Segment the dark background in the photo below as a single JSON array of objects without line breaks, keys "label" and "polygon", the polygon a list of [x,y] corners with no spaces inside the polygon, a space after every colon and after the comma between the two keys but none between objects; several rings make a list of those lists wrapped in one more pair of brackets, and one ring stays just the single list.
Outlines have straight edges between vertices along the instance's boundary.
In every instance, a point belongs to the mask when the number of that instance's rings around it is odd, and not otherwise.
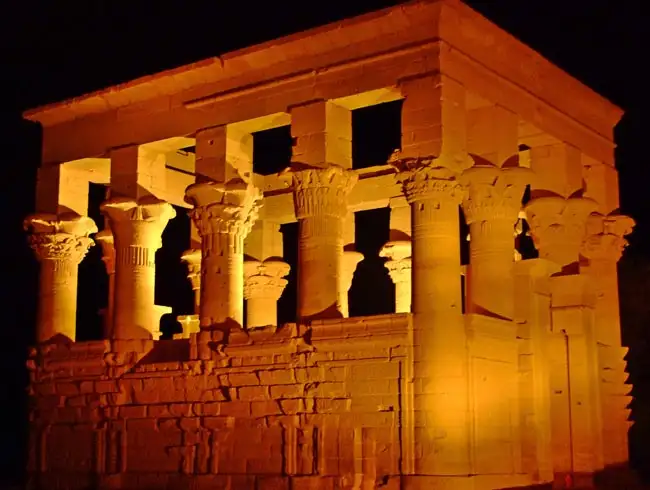
[{"label": "dark background", "polygon": [[[22,234],[21,220],[33,210],[35,178],[40,152],[40,128],[20,120],[22,110],[57,101],[342,18],[400,3],[386,0],[311,2],[225,2],[215,1],[176,2],[122,1],[3,1],[0,12],[0,78],[3,88],[0,105],[0,196],[2,261],[0,291],[2,319],[0,332],[0,486],[21,484],[26,444],[27,373],[24,364],[26,350],[33,337],[36,301],[37,266]],[[631,433],[632,465],[640,471],[650,466],[650,355],[648,327],[650,314],[650,199],[646,199],[649,173],[645,149],[646,112],[650,107],[645,74],[649,41],[640,0],[466,0],[474,8],[627,111],[617,130],[617,164],[620,174],[622,212],[635,218],[638,225],[619,269],[624,343],[630,347],[629,362],[630,380],[635,384],[633,410],[634,426]],[[357,248],[366,255],[351,290],[351,314],[379,313],[391,302],[392,288],[377,256],[378,247],[386,240],[387,212],[381,211],[357,215]],[[174,306],[175,313],[189,313],[192,295],[177,257],[187,245],[188,218],[183,214],[169,224],[158,261],[165,264],[157,278],[157,303]],[[355,162],[378,163],[399,139],[395,106],[376,111],[359,111],[354,118]],[[101,268],[99,247],[94,247],[80,269],[79,339],[97,338],[100,330],[97,308],[101,307],[106,287]],[[255,137],[256,166],[280,166],[287,156],[286,135],[281,131]],[[280,320],[291,320],[296,290],[290,285],[280,304]],[[294,227],[284,227],[287,261],[295,261]],[[90,214],[101,225],[97,211],[104,190],[92,185]]]}]

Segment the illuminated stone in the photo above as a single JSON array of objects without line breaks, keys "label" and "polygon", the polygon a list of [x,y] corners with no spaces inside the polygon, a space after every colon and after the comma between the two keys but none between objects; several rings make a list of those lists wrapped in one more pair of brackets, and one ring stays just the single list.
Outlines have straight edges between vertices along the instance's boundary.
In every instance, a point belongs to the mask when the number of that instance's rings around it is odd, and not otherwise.
[{"label": "illuminated stone", "polygon": [[255,261],[245,261],[244,266],[244,297],[247,302],[247,317],[246,328],[252,328],[273,325],[277,325],[277,302],[282,294],[288,282],[284,277],[290,273],[290,266],[284,262],[277,260],[270,259],[263,262]]},{"label": "illuminated stone", "polygon": [[168,222],[176,214],[171,205],[152,198],[145,197],[137,201],[126,198],[116,198],[104,202],[101,207],[103,213],[109,217],[114,238],[116,260],[113,338],[120,339],[147,339],[152,338],[154,331],[158,331],[160,315],[156,311],[154,296],[155,286],[155,253],[162,245],[161,236]]},{"label": "illuminated stone", "polygon": [[78,265],[85,256],[90,246],[95,245],[89,235],[98,231],[91,218],[78,216],[72,213],[58,215],[38,214],[28,217],[24,223],[24,228],[30,232],[29,241],[31,247],[35,252],[40,265],[38,318],[37,323],[37,342],[45,342],[61,336],[74,342],[76,335],[76,320]]}]

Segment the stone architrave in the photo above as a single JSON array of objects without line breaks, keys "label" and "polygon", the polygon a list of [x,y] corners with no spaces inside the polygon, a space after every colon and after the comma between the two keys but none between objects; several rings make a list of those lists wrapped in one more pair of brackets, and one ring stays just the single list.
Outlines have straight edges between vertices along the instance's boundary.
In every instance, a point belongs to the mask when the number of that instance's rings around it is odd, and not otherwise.
[{"label": "stone architrave", "polygon": [[554,195],[534,198],[525,207],[526,214],[534,244],[539,252],[539,257],[550,260],[563,267],[576,263],[579,259],[579,254],[585,237],[587,220],[590,214],[596,210],[597,204],[592,199],[581,197],[572,197],[567,199]]},{"label": "stone architrave", "polygon": [[102,251],[102,257],[108,278],[108,289],[107,307],[104,311],[104,338],[107,339],[112,337],[113,320],[114,316],[115,275],[115,253],[114,238],[110,229],[105,229],[96,234],[95,241],[100,243]]},{"label": "stone architrave", "polygon": [[290,265],[280,260],[268,259],[262,262],[254,260],[244,261],[244,297],[247,302],[247,315],[246,328],[262,327],[270,325],[277,325],[277,303],[289,281],[283,278],[290,273]]},{"label": "stone architrave", "polygon": [[[399,171],[397,175],[412,211],[412,266],[413,358],[414,408],[416,415],[414,434],[419,453],[415,457],[414,473],[432,475],[454,475],[467,474],[470,467],[470,436],[468,412],[468,357],[466,332],[462,313],[459,214],[459,208],[464,192],[455,172],[440,165],[435,158],[414,158],[393,162]],[[432,426],[440,428],[440,433],[431,430]]]},{"label": "stone architrave", "polygon": [[402,241],[388,241],[382,248],[379,253],[380,257],[384,257],[388,258],[384,265],[388,271],[389,275],[395,286],[395,313],[411,313],[412,281],[412,246],[411,241],[404,240]]},{"label": "stone architrave", "polygon": [[463,172],[460,179],[467,191],[462,203],[464,214],[470,230],[470,258],[467,281],[467,292],[468,312],[508,319],[514,318],[514,298],[513,249],[515,248],[514,231],[521,208],[521,202],[526,185],[530,182],[532,171],[526,168],[514,167],[502,168],[484,165],[471,167]]},{"label": "stone architrave", "polygon": [[74,342],[76,335],[76,318],[78,275],[78,266],[94,242],[88,235],[97,232],[97,227],[90,218],[72,213],[64,213],[60,215],[48,214],[36,214],[28,217],[24,222],[24,229],[30,233],[29,242],[40,264],[39,298],[36,342],[45,342],[62,336]]},{"label": "stone architrave", "polygon": [[200,309],[201,272],[201,249],[187,249],[181,256],[181,260],[186,263],[188,272],[187,277],[191,285],[194,296],[194,314],[198,316]]},{"label": "stone architrave", "polygon": [[342,316],[341,296],[343,265],[343,227],[347,212],[347,196],[358,180],[357,174],[339,167],[315,168],[295,164],[290,173],[293,180],[294,203],[296,216],[299,224],[298,263],[298,317],[302,320]]},{"label": "stone architrave", "polygon": [[233,326],[241,328],[243,324],[244,239],[250,231],[257,218],[262,196],[257,188],[240,180],[224,183],[209,182],[193,184],[186,189],[186,200],[195,206],[191,216],[200,234],[202,243],[200,305],[200,325],[202,329]]},{"label": "stone architrave", "polygon": [[147,197],[137,200],[126,198],[116,198],[108,200],[101,205],[101,212],[108,216],[114,237],[116,259],[113,338],[121,340],[142,339],[152,339],[160,327],[155,322],[160,319],[154,302],[155,282],[155,253],[162,245],[162,234],[169,220],[175,217],[176,213],[171,205],[152,197]]}]

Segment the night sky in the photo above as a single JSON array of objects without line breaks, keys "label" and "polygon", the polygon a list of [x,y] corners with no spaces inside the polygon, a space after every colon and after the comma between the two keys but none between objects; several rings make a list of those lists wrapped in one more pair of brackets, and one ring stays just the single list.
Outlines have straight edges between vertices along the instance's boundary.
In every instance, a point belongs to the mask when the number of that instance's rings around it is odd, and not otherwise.
[{"label": "night sky", "polygon": [[[28,343],[33,339],[37,266],[22,231],[22,219],[33,210],[35,179],[40,153],[40,131],[37,125],[20,121],[22,110],[64,99],[357,14],[401,3],[385,0],[310,2],[256,2],[254,7],[243,2],[204,1],[167,3],[138,1],[56,1],[5,0],[0,18],[0,77],[3,87],[0,115],[2,146],[0,196],[3,219],[0,244],[3,252],[1,295],[3,320],[0,329],[0,412],[5,415],[0,431],[0,484],[20,481],[24,465],[27,374],[23,364]],[[650,466],[650,452],[647,448],[650,437],[650,263],[650,200],[647,196],[650,163],[642,145],[646,142],[646,114],[650,106],[645,73],[650,38],[640,0],[465,0],[471,6],[625,110],[626,114],[617,129],[617,158],[621,187],[621,211],[637,220],[637,227],[620,268],[624,343],[631,347],[629,361],[632,381],[636,384],[633,416],[637,422],[632,434],[632,460],[635,467]],[[390,295],[390,284],[375,255],[380,241],[385,239],[377,230],[387,224],[387,213],[378,212],[359,217],[358,248],[369,256],[361,266],[368,281],[376,283],[380,295]],[[173,305],[176,313],[191,307],[191,294],[180,263],[161,272],[166,287],[157,292],[157,303]],[[105,287],[100,279],[94,288],[85,288],[80,296],[83,337],[92,338],[99,332],[95,312]],[[356,150],[359,158],[375,159],[385,148],[372,147],[378,130],[367,122],[381,119],[368,112],[357,117],[354,136],[364,143]],[[172,223],[165,236],[165,250],[159,260],[174,258],[187,244],[180,238],[190,225],[183,216]],[[355,284],[351,293],[354,314],[379,313],[376,300],[372,305],[362,284]],[[101,270],[97,246],[79,274],[84,285]],[[295,292],[290,287],[281,304],[281,319],[290,320]],[[270,155],[282,154],[284,147],[275,152],[274,142],[261,139],[255,142]],[[91,189],[91,218],[102,197],[100,187]],[[286,240],[296,232],[289,227],[284,230]],[[296,254],[289,243],[286,252],[288,256]],[[392,134],[389,122],[381,129]]]}]

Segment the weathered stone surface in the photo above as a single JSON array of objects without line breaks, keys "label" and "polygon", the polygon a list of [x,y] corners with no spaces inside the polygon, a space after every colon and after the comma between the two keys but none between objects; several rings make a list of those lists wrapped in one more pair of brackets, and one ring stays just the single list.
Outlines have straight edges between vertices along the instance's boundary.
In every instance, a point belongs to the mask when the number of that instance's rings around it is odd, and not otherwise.
[{"label": "weathered stone surface", "polygon": [[[620,334],[616,266],[635,223],[615,211],[619,206],[612,129],[621,112],[458,1],[416,2],[229,55],[164,74],[30,112],[27,117],[44,124],[43,159],[37,182],[37,212],[24,223],[41,266],[37,344],[30,353],[30,482],[42,488],[172,488],[247,490],[423,489],[482,490],[564,482],[587,486],[600,471],[626,463],[630,391]],[[380,254],[395,288],[395,314],[349,318],[348,292],[363,255],[355,250],[355,212],[390,207],[390,222]],[[154,303],[155,255],[168,222],[175,214],[172,205],[191,209],[190,249],[182,255],[194,295],[194,314],[178,316],[184,332],[159,341],[161,316],[172,310]],[[97,234],[109,278],[104,341],[75,342],[77,271],[97,229],[88,216],[88,181],[109,183],[103,231]],[[352,159],[352,110],[367,106],[402,99],[400,150],[370,169],[355,169]],[[290,168],[266,177],[253,171],[253,134],[290,123],[293,142]],[[277,325],[277,304],[295,274],[298,323]],[[297,270],[286,264],[280,225],[299,221]],[[514,241],[528,229],[541,258],[523,260]],[[469,264],[461,265],[461,240],[469,239]],[[460,237],[460,218],[469,225],[469,237]],[[532,198],[521,208],[526,185]]]}]

